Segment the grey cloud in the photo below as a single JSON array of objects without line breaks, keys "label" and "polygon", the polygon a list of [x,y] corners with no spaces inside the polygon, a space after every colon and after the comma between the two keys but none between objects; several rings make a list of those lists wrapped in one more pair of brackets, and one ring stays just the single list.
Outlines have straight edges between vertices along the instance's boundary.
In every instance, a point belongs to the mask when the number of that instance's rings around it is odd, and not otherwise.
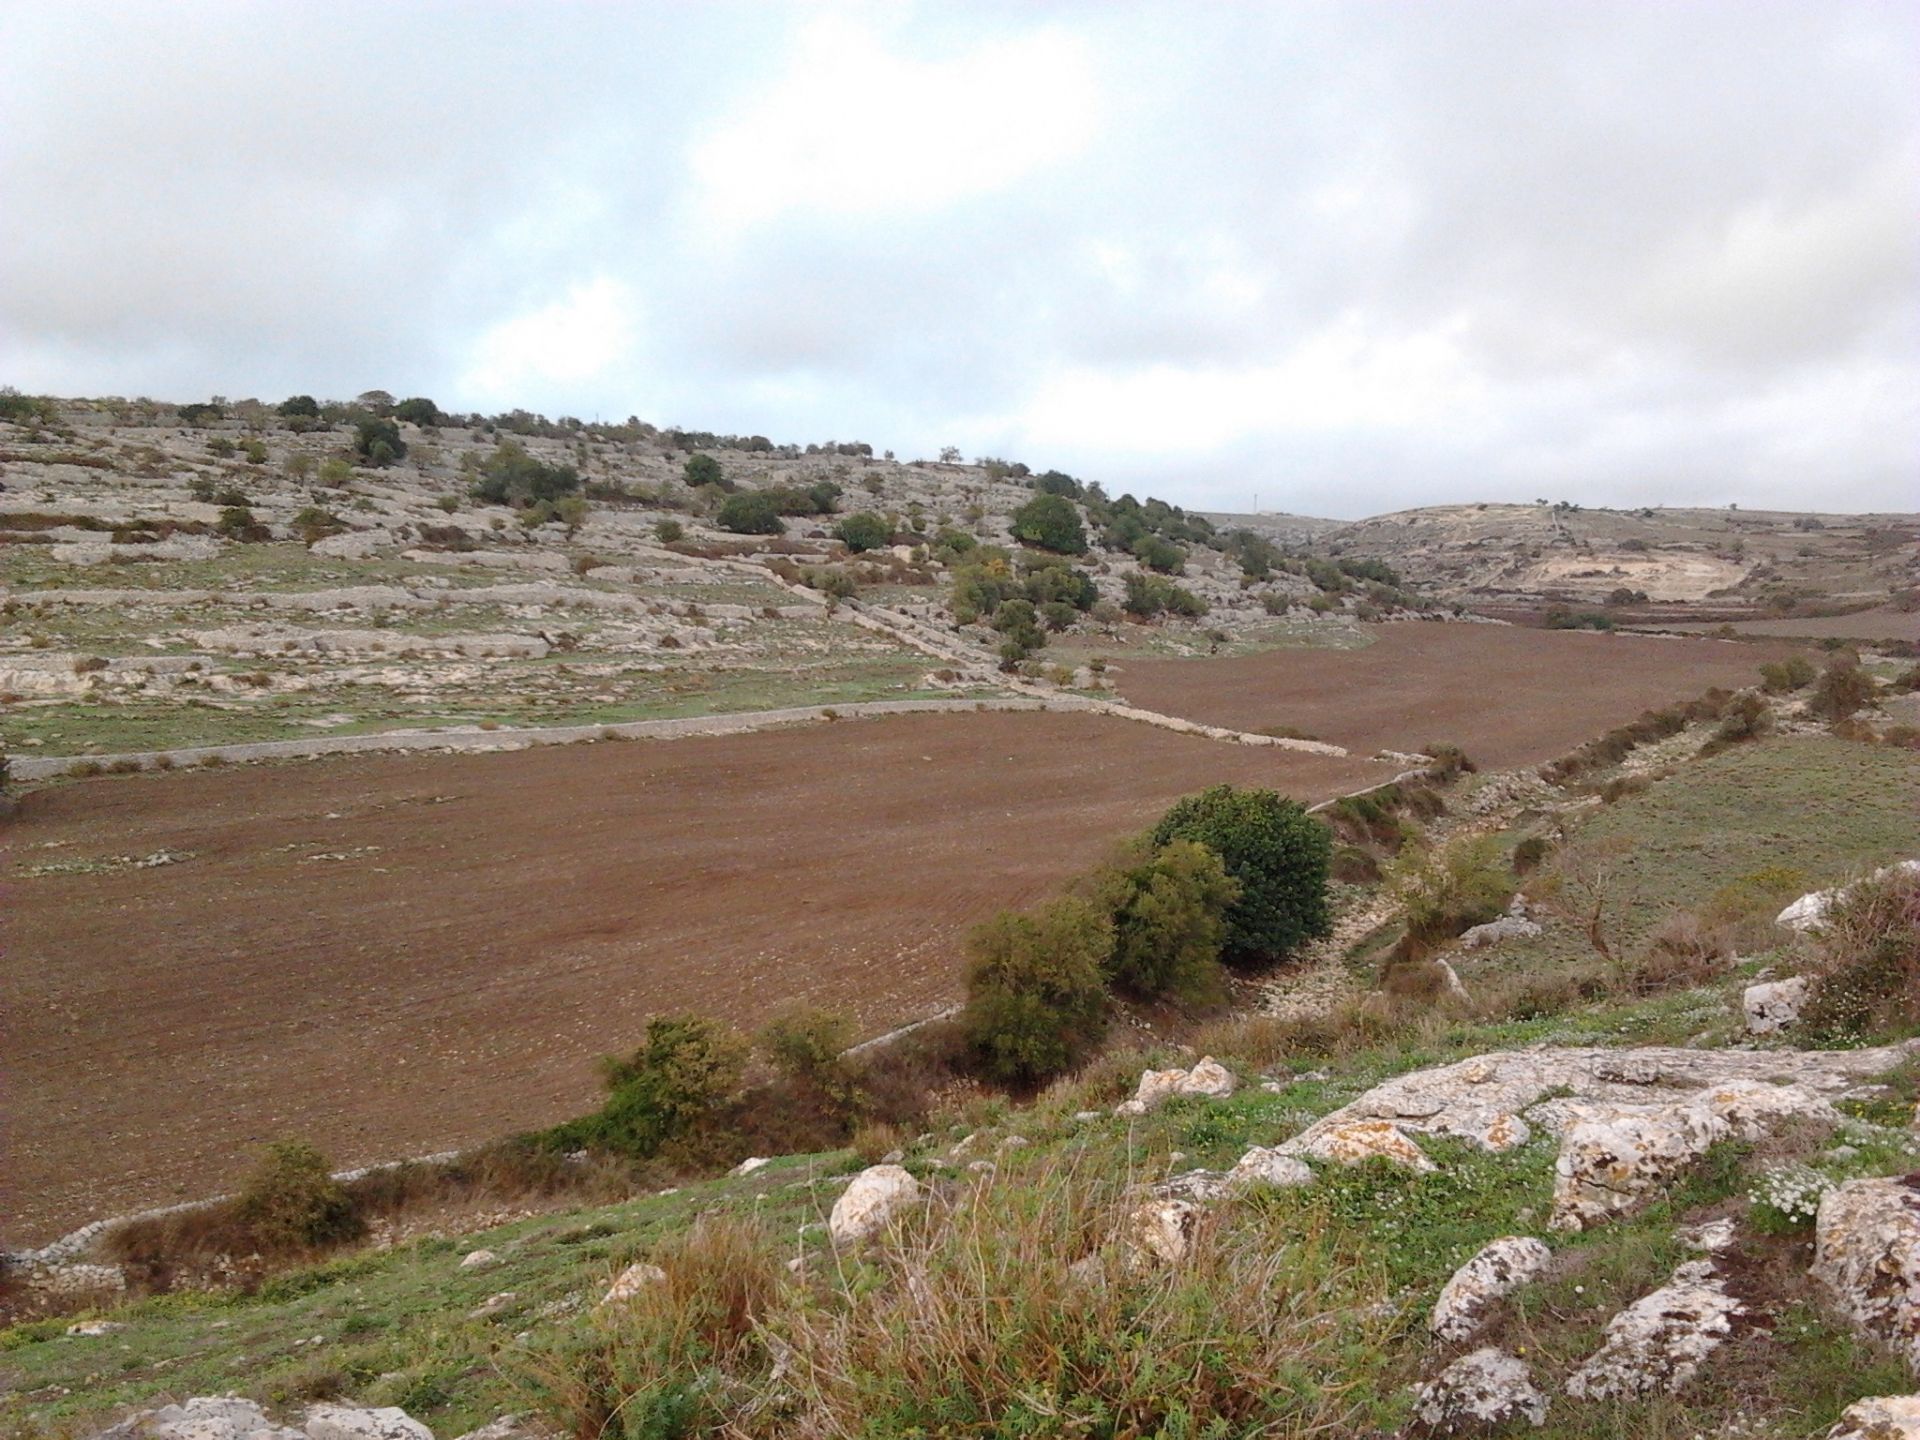
[{"label": "grey cloud", "polygon": [[[490,332],[603,277],[635,297],[632,353],[590,377],[529,381],[518,404],[802,437],[859,437],[904,453],[1005,452],[1203,505],[1261,503],[1347,514],[1449,500],[1567,493],[1590,503],[1700,500],[1910,507],[1920,438],[1920,91],[1920,13],[1905,5],[1702,0],[1690,5],[1463,3],[1405,4],[941,6],[843,12],[890,53],[933,61],[1048,28],[1082,48],[1098,93],[1092,137],[1076,154],[943,206],[890,206],[878,175],[852,206],[832,194],[722,237],[704,211],[693,157],[702,141],[786,75],[798,40],[824,13],[809,7],[7,7],[0,72],[0,382],[73,393],[349,393],[374,383],[470,405],[458,389]],[[1163,443],[1122,450],[1090,414],[1077,432],[1035,409],[1062,376],[1109,377],[1129,397],[1140,376],[1275,373],[1336,327],[1384,351],[1442,336],[1460,413],[1318,423],[1276,395],[1217,433],[1166,408]],[[849,124],[886,128],[926,118],[860,109]],[[1045,95],[998,101],[1044,111]]]}]

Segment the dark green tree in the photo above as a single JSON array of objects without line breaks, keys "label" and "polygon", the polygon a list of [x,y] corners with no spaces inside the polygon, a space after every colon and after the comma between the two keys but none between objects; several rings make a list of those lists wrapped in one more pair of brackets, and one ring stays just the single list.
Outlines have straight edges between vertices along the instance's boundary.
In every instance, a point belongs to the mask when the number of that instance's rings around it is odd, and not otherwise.
[{"label": "dark green tree", "polygon": [[1012,533],[1021,542],[1060,554],[1084,554],[1088,547],[1084,526],[1074,503],[1060,495],[1041,493],[1017,509],[1012,516]]},{"label": "dark green tree", "polygon": [[852,552],[859,553],[877,549],[889,543],[892,537],[892,530],[883,517],[873,512],[863,511],[846,516],[835,528],[835,534]]},{"label": "dark green tree", "polygon": [[1270,790],[1219,785],[1178,801],[1149,834],[1156,848],[1184,839],[1201,843],[1219,854],[1228,876],[1239,886],[1239,896],[1228,911],[1223,958],[1236,965],[1263,965],[1283,958],[1304,942],[1330,933],[1327,885],[1331,854],[1331,830],[1294,801]]},{"label": "dark green tree", "polygon": [[762,491],[746,491],[730,495],[721,506],[715,518],[720,527],[733,533],[777,535],[785,531],[776,498]]},{"label": "dark green tree", "polygon": [[356,421],[354,451],[370,466],[381,467],[394,463],[406,455],[407,447],[395,422],[391,419],[378,416],[368,416]]}]

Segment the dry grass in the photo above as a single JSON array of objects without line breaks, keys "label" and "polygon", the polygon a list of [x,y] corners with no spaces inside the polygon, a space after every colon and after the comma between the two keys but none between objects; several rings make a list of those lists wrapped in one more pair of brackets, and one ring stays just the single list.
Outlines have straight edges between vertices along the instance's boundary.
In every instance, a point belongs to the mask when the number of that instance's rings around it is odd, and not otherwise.
[{"label": "dry grass", "polygon": [[528,1400],[581,1436],[768,1435],[804,1436],[1341,1433],[1359,1412],[1363,1379],[1335,1379],[1340,1354],[1378,1342],[1388,1321],[1363,1318],[1362,1306],[1386,1293],[1381,1277],[1360,1272],[1319,1225],[1280,1225],[1252,1204],[1198,1220],[1187,1259],[1176,1270],[1143,1261],[1127,1241],[1138,1198],[1105,1160],[1051,1158],[1009,1181],[967,1180],[941,1189],[870,1252],[830,1254],[797,1279],[784,1273],[771,1238],[750,1221],[706,1221],[682,1242],[652,1255],[669,1278],[527,1367]]}]

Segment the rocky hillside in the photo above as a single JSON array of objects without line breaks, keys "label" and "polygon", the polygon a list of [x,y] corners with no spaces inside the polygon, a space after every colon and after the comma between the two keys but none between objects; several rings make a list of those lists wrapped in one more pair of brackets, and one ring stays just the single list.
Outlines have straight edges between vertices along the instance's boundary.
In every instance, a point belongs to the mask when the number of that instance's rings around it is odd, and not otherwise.
[{"label": "rocky hillside", "polygon": [[[1212,650],[1281,627],[1310,642],[1317,625],[1339,639],[1341,615],[1397,603],[1339,575],[1318,585],[1275,556],[1234,550],[1200,519],[1052,476],[1070,533],[1036,545],[1014,536],[1015,515],[1041,498],[1040,476],[1009,462],[899,461],[855,445],[804,446],[525,416],[442,416],[427,402],[164,404],[0,399],[0,702],[15,755],[117,756],[190,747],[424,729],[454,734],[906,699],[981,698],[1039,689],[1098,696],[1106,684],[1087,662],[1103,650]],[[1050,578],[1034,569],[1052,553],[1066,568]],[[958,604],[956,578],[975,577]]]},{"label": "rocky hillside", "polygon": [[1776,611],[1791,602],[1881,603],[1920,584],[1920,515],[1832,515],[1676,508],[1612,510],[1545,501],[1532,505],[1492,504],[1435,506],[1372,517],[1314,537],[1332,553],[1383,559],[1410,579],[1451,596],[1486,600],[1529,599],[1598,604],[1623,591],[1635,602],[1707,603],[1730,614]]}]

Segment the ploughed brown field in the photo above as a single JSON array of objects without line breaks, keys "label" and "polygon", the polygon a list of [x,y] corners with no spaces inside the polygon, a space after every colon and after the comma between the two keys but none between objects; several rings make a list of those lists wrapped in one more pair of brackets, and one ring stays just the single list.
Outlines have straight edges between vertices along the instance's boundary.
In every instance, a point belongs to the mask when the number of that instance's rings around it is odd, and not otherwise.
[{"label": "ploughed brown field", "polygon": [[1758,665],[1802,649],[1788,642],[1739,643],[1471,624],[1412,622],[1371,627],[1375,643],[1355,651],[1288,649],[1206,661],[1128,660],[1116,676],[1121,693],[1136,706],[1248,731],[1287,726],[1366,756],[1380,749],[1417,750],[1425,743],[1460,744],[1483,769],[1501,769],[1543,762],[1642,712],[1717,686],[1733,689],[1758,683]]},{"label": "ploughed brown field", "polygon": [[[1213,742],[1102,716],[980,713],[863,720],[739,736],[549,748],[502,754],[368,757],[85,781],[27,795],[10,828],[6,972],[8,1152],[0,1169],[0,1246],[43,1241],[93,1217],[218,1192],[246,1170],[253,1145],[288,1134],[311,1137],[342,1165],[430,1152],[557,1121],[595,1103],[595,1058],[636,1044],[649,1015],[690,1008],[751,1026],[796,997],[853,1011],[871,1033],[935,1011],[958,996],[963,933],[997,908],[1036,901],[1183,794],[1220,781],[1273,786],[1310,802],[1388,777],[1385,765]],[[35,867],[164,850],[193,854],[180,864],[88,874],[30,874]]]},{"label": "ploughed brown field", "polygon": [[[795,998],[846,1008],[875,1034],[957,999],[965,930],[998,908],[1035,902],[1185,793],[1222,781],[1272,786],[1311,802],[1388,778],[1394,768],[1363,756],[1451,739],[1488,766],[1541,761],[1653,704],[1751,678],[1767,647],[1445,625],[1402,625],[1360,652],[1280,651],[1241,659],[1129,664],[1122,683],[1134,702],[1240,726],[1293,724],[1355,749],[1351,760],[1215,742],[1094,715],[989,713],[896,717],[726,737],[537,749],[503,754],[381,756],[89,780],[30,793],[6,829],[4,1163],[0,1163],[0,1245],[41,1242],[87,1219],[220,1191],[246,1170],[255,1144],[291,1134],[312,1138],[343,1165],[435,1151],[557,1121],[595,1102],[594,1059],[635,1044],[649,1015],[689,1008],[751,1026]],[[165,851],[187,858],[150,868],[71,866]]]}]

